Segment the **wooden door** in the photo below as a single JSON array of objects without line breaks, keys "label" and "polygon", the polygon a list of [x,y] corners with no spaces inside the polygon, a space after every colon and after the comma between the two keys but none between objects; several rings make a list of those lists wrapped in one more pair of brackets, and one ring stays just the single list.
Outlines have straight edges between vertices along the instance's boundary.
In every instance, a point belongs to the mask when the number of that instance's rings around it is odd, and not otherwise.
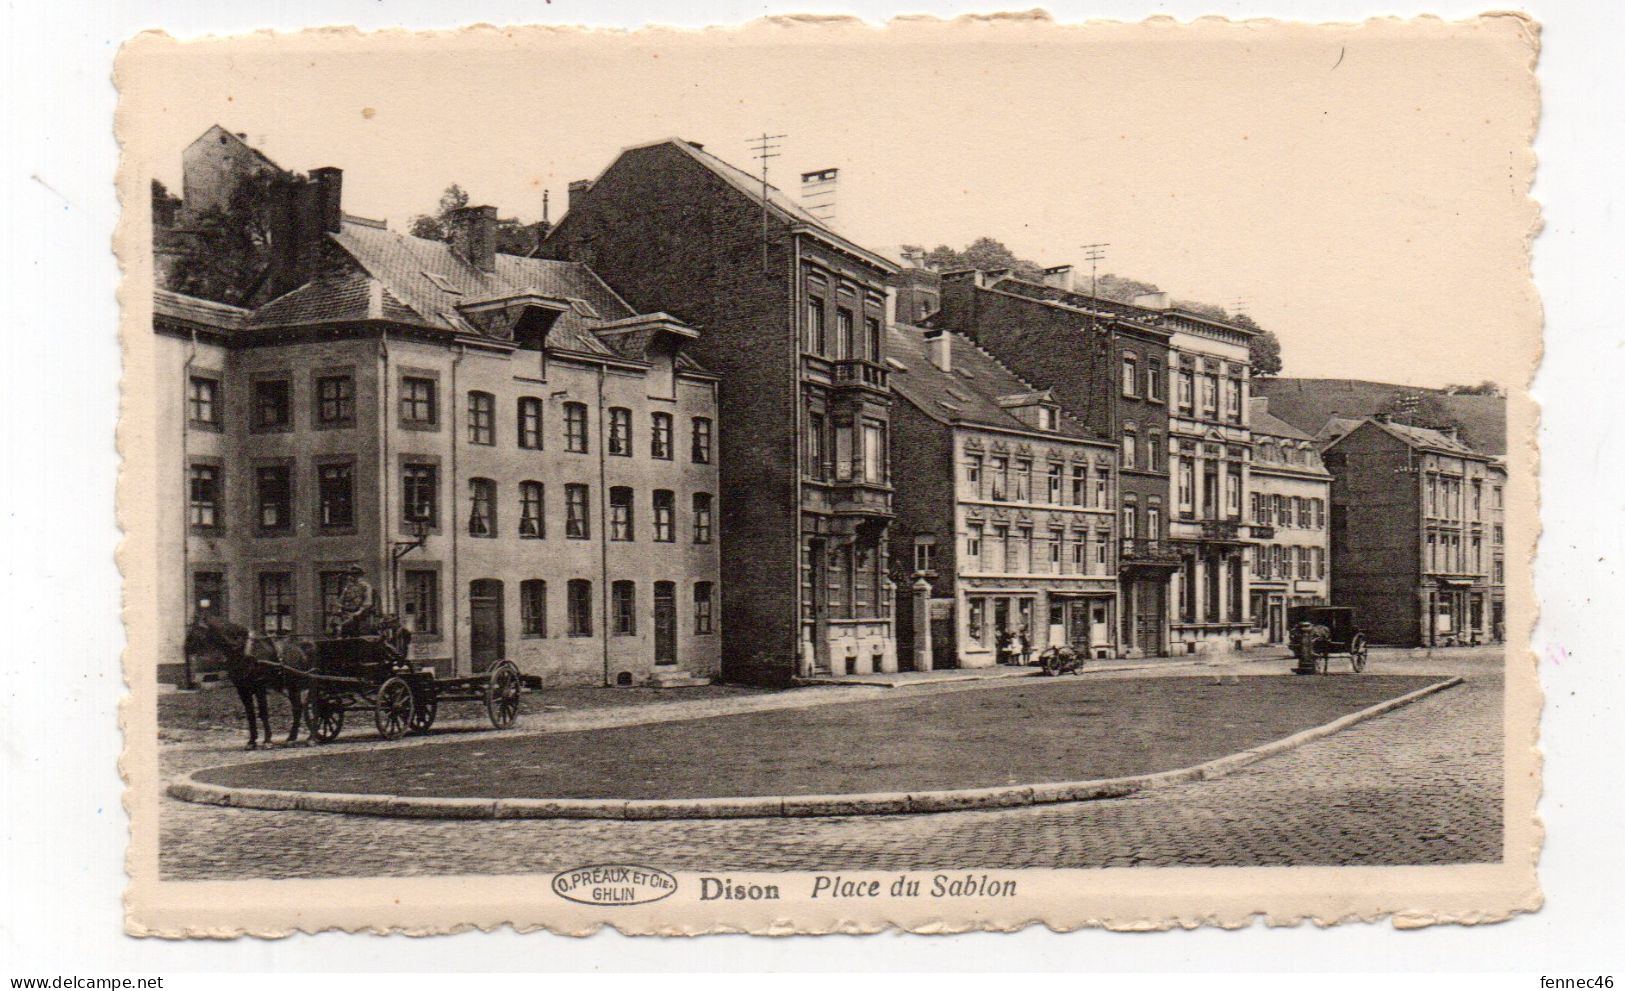
[{"label": "wooden door", "polygon": [[654,662],[658,665],[676,665],[677,659],[675,584],[668,581],[656,581],[654,595]]},{"label": "wooden door", "polygon": [[470,650],[473,672],[480,673],[489,669],[505,655],[505,638],[503,608],[503,583],[496,579],[480,579],[470,582],[469,593],[471,628]]}]

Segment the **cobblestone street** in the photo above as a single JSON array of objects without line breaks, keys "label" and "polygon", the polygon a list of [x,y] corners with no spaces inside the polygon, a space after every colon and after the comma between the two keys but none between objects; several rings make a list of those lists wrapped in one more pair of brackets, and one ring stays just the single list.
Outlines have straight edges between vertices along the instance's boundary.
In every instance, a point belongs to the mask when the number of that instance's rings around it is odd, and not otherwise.
[{"label": "cobblestone street", "polygon": [[235,810],[163,799],[162,872],[169,879],[549,872],[586,863],[640,862],[670,870],[885,869],[1160,866],[1415,865],[1500,860],[1502,843],[1502,661],[1499,650],[1374,653],[1375,672],[1462,674],[1466,684],[1216,780],[1110,800],[1009,810],[879,817],[689,821],[414,821],[312,813]]}]

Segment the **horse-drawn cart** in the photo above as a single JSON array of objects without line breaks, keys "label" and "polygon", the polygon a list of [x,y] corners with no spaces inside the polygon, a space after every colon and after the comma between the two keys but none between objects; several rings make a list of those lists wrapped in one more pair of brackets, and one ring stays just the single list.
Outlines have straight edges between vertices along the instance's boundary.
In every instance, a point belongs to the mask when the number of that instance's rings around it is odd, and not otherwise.
[{"label": "horse-drawn cart", "polygon": [[340,736],[347,712],[370,711],[379,735],[391,741],[409,732],[424,733],[432,727],[442,703],[482,702],[492,725],[499,729],[509,728],[516,719],[523,693],[529,688],[540,688],[538,679],[523,677],[512,661],[502,660],[483,673],[463,677],[437,678],[433,670],[414,666],[391,637],[380,635],[315,638],[302,645],[290,643],[283,647],[284,656],[295,650],[307,653],[308,666],[283,662],[286,667],[304,667],[295,675],[308,692],[305,707],[307,728],[316,741],[326,743]]},{"label": "horse-drawn cart", "polygon": [[1333,656],[1347,657],[1353,673],[1363,672],[1367,664],[1368,641],[1364,632],[1358,629],[1356,613],[1352,608],[1329,606],[1292,607],[1289,613],[1292,635],[1292,650],[1297,659],[1296,674],[1328,674]]}]

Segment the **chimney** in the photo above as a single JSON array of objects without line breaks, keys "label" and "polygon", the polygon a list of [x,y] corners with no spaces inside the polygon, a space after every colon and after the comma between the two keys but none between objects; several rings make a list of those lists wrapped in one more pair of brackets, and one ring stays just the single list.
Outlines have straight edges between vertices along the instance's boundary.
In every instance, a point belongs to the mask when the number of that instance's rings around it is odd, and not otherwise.
[{"label": "chimney", "polygon": [[816,218],[827,223],[834,221],[836,210],[836,196],[839,171],[836,167],[801,173],[801,199],[803,208]]},{"label": "chimney", "polygon": [[312,170],[310,176],[315,188],[317,222],[321,231],[336,233],[342,230],[342,170],[335,167],[323,167]]},{"label": "chimney", "polygon": [[483,272],[493,272],[495,268],[495,235],[496,207],[487,205],[461,207],[451,212],[447,218],[453,249],[472,265]]},{"label": "chimney", "polygon": [[1160,310],[1166,310],[1170,308],[1171,302],[1169,294],[1164,291],[1136,295],[1132,300],[1132,305],[1145,309]]},{"label": "chimney", "polygon": [[1057,288],[1069,292],[1073,291],[1074,285],[1074,270],[1071,264],[1048,267],[1044,270],[1043,281],[1045,285]]},{"label": "chimney", "polygon": [[568,184],[567,203],[567,209],[573,211],[585,196],[590,192],[594,185],[593,180],[582,179],[573,181]]},{"label": "chimney", "polygon": [[929,358],[936,367],[945,372],[952,372],[951,351],[951,334],[941,329],[927,330],[924,337]]}]

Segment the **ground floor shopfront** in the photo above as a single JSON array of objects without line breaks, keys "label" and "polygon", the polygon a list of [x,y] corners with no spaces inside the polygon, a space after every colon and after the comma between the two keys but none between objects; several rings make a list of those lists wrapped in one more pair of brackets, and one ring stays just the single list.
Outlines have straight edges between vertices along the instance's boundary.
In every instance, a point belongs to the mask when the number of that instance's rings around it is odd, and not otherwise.
[{"label": "ground floor shopfront", "polygon": [[1173,583],[1176,597],[1171,633],[1171,652],[1176,653],[1239,649],[1244,646],[1252,630],[1244,554],[1247,545],[1227,539],[1174,541],[1181,563]]},{"label": "ground floor shopfront", "polygon": [[1000,664],[1035,663],[1039,654],[1050,646],[1068,646],[1097,658],[1121,656],[1115,633],[1118,621],[1118,594],[1115,580],[1103,577],[1075,579],[1058,585],[1045,582],[978,579],[963,580],[954,599],[941,602],[933,613],[934,666],[976,668]]},{"label": "ground floor shopfront", "polygon": [[1418,603],[1420,618],[1420,644],[1428,646],[1474,645],[1491,641],[1497,630],[1495,603],[1486,584],[1474,578],[1454,578],[1440,577],[1423,585],[1418,591]]}]

